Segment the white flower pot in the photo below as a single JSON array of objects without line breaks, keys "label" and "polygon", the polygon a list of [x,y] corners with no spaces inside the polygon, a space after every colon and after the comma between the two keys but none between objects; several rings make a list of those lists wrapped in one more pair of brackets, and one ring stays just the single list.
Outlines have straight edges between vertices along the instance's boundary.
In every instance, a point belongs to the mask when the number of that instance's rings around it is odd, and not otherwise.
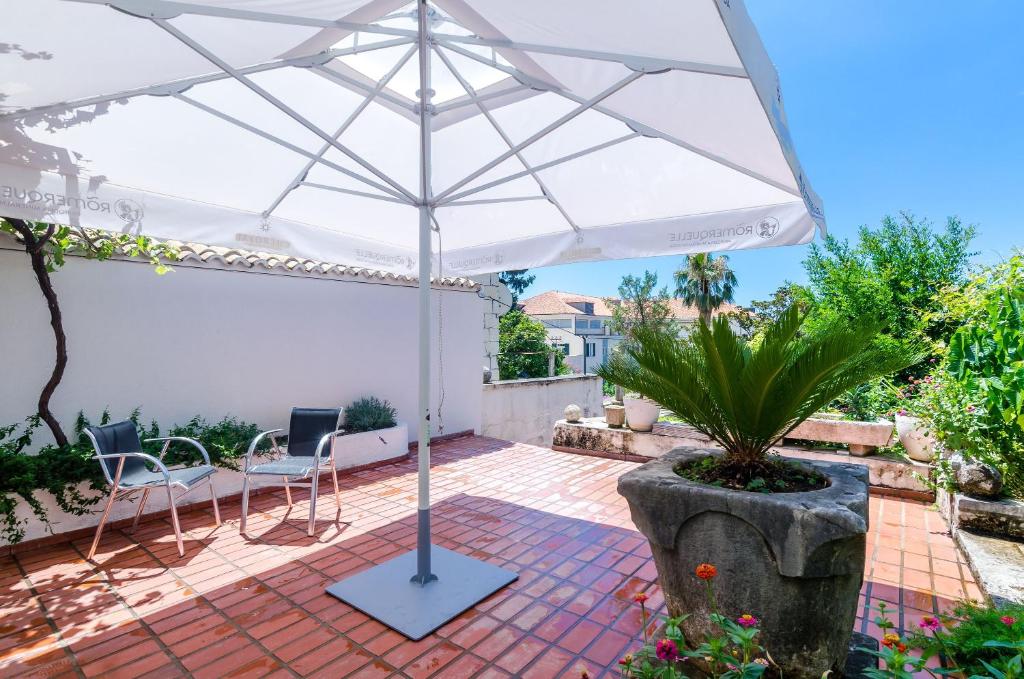
[{"label": "white flower pot", "polygon": [[653,426],[657,421],[660,415],[660,405],[648,399],[641,398],[625,397],[624,402],[626,421],[628,428],[634,431],[643,432],[648,432],[652,430]]},{"label": "white flower pot", "polygon": [[934,459],[935,443],[925,428],[923,423],[919,418],[897,414],[895,418],[896,424],[896,430],[900,441],[903,445],[911,459],[922,462],[930,462]]},{"label": "white flower pot", "polygon": [[394,427],[378,430],[348,434],[335,438],[335,464],[337,469],[345,469],[399,457],[408,453],[409,447],[408,428],[406,423],[399,422]]}]

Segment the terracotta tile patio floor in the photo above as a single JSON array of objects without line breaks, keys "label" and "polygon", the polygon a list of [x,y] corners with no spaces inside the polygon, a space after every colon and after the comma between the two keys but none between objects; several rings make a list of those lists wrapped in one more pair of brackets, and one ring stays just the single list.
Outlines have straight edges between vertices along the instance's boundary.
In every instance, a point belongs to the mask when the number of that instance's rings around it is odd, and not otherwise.
[{"label": "terracotta tile patio floor", "polygon": [[[639,612],[629,599],[638,591],[651,593],[655,608],[663,608],[647,543],[631,525],[625,502],[616,493],[616,478],[635,464],[563,453],[481,437],[465,437],[434,446],[434,537],[439,544],[517,570],[519,580],[421,641],[412,643],[324,593],[325,585],[410,549],[415,541],[415,466],[411,461],[343,476],[343,523],[338,525],[330,493],[319,501],[318,537],[309,539],[304,533],[305,502],[297,502],[287,522],[283,493],[265,493],[254,499],[250,540],[237,534],[239,503],[224,504],[225,525],[215,531],[209,510],[183,515],[187,552],[178,558],[168,517],[150,519],[133,535],[114,530],[105,535],[95,566],[84,560],[88,539],[0,558],[0,676],[119,677],[255,677],[259,676],[382,677],[577,677],[582,666],[594,676],[616,676],[616,660],[632,645],[639,628]],[[913,626],[920,615],[946,608],[958,597],[980,595],[939,514],[923,503],[872,496],[868,560],[859,629],[877,635],[865,602],[883,599],[897,608],[899,625]]]}]

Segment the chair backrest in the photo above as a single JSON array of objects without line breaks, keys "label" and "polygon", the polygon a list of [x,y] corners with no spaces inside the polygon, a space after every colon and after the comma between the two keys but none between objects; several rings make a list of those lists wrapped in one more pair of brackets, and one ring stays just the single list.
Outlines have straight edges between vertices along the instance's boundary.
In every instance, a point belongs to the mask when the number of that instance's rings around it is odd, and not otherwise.
[{"label": "chair backrest", "polygon": [[[98,454],[105,455],[113,455],[132,452],[143,452],[136,426],[133,422],[127,420],[121,422],[105,425],[85,427],[85,432],[89,435]],[[145,463],[141,458],[133,457],[125,457],[122,472],[122,477],[128,476],[130,472],[138,470],[145,470]],[[103,470],[108,482],[112,482],[120,459],[112,458],[100,460]]]},{"label": "chair backrest", "polygon": [[[290,420],[287,454],[291,456],[304,457],[311,457],[315,455],[317,445],[322,437],[340,428],[343,409],[339,408],[328,409],[306,408],[293,408]],[[330,451],[324,451],[325,455]]]}]

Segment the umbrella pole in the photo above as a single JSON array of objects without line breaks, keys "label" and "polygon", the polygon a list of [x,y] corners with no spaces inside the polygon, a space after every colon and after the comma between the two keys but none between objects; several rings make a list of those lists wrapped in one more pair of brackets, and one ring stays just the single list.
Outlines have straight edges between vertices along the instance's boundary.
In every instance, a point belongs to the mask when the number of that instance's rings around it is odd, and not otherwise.
[{"label": "umbrella pole", "polygon": [[[428,33],[428,9],[426,0],[418,0],[420,81],[419,101],[421,193],[418,206],[419,222],[419,251],[418,312],[419,321],[418,404],[418,466],[417,549],[375,566],[328,587],[327,592],[414,640],[420,639],[516,579],[516,573],[453,551],[432,545],[430,531],[430,394],[431,342],[430,303],[431,299],[433,198],[431,187],[430,119],[432,114],[429,64],[431,51]],[[415,565],[415,573],[410,579],[409,574]]]},{"label": "umbrella pole", "polygon": [[432,262],[430,201],[431,197],[430,99],[433,93],[430,87],[430,49],[427,38],[428,29],[426,0],[418,0],[419,106],[420,142],[420,182],[419,231],[419,279],[418,283],[419,301],[419,386],[418,491],[417,572],[411,579],[422,586],[437,578],[431,571],[430,505],[429,493],[430,455],[430,295]]},{"label": "umbrella pole", "polygon": [[[431,247],[430,210],[426,204],[419,207],[419,280],[418,284],[419,300],[419,385],[419,407],[418,464],[418,487],[417,572],[411,579],[422,586],[438,578],[431,571],[430,502],[429,491],[430,469],[430,295],[431,269]],[[424,158],[425,171],[429,171],[429,159]]]}]

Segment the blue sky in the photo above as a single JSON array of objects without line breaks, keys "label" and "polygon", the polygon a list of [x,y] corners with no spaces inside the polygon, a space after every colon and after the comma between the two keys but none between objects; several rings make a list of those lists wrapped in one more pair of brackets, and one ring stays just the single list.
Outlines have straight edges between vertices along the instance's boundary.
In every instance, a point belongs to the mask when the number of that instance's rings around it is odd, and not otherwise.
[{"label": "blue sky", "polygon": [[[801,162],[824,201],[830,234],[850,237],[861,224],[877,225],[883,215],[908,210],[940,225],[952,214],[980,228],[975,244],[980,260],[993,261],[1024,245],[1024,40],[1019,33],[1024,22],[1024,2],[892,0],[747,0],[747,7],[780,74],[788,118]],[[669,284],[680,257],[569,265],[533,270],[538,279],[526,294],[555,289],[605,296],[614,294],[622,275],[651,269]],[[802,261],[807,246],[735,252],[730,258],[739,280],[737,303],[764,298],[785,280],[803,281]]]}]

